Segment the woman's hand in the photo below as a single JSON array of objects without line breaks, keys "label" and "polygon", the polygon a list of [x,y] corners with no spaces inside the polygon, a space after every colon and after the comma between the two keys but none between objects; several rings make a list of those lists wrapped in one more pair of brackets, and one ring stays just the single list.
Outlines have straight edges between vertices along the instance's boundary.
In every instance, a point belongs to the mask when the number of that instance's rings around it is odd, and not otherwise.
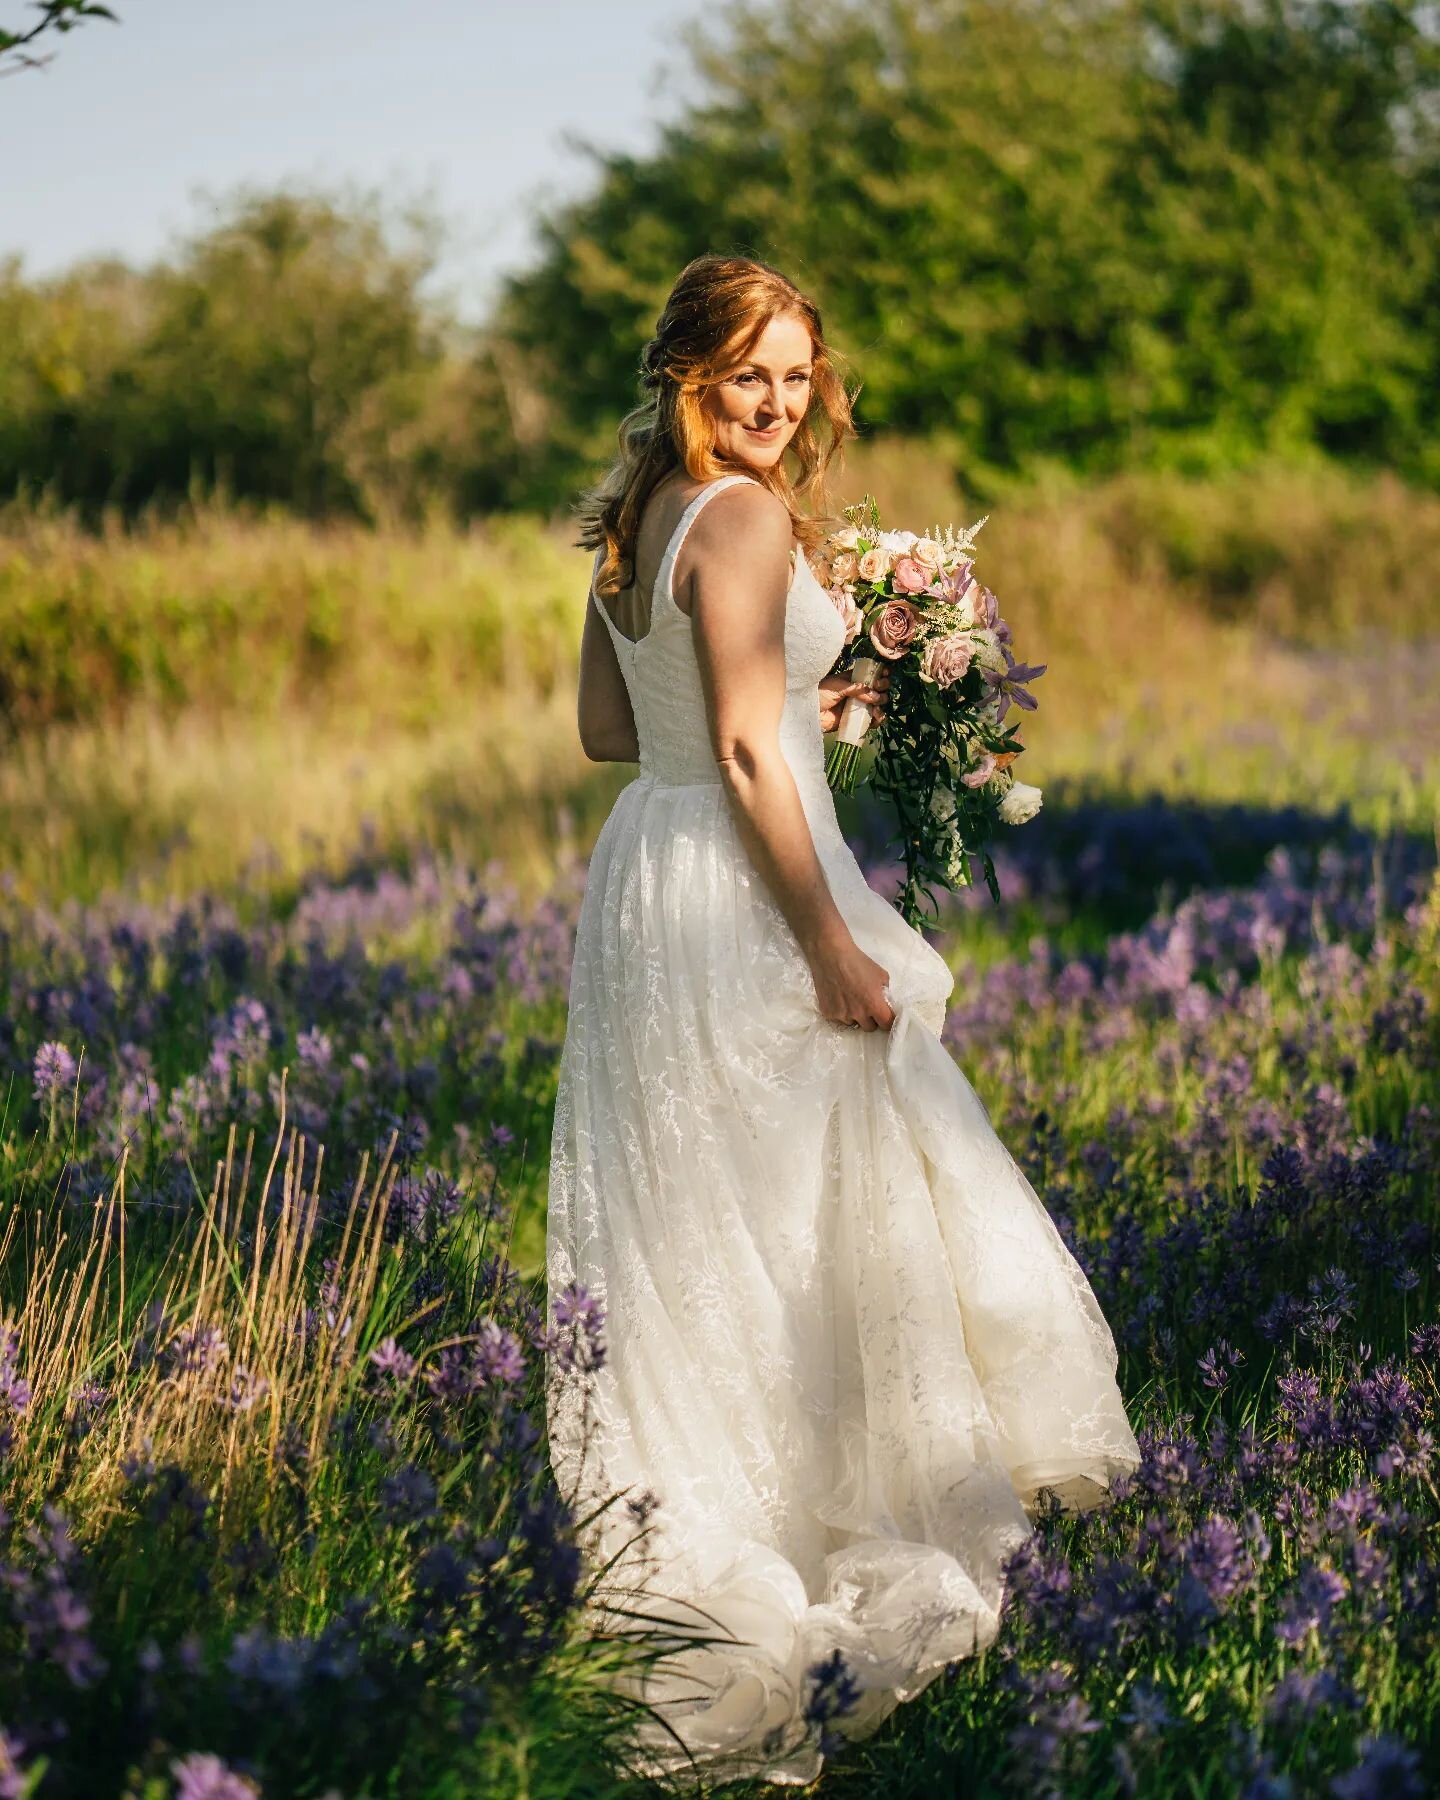
[{"label": "woman's hand", "polygon": [[884,717],[885,698],[890,682],[889,668],[881,667],[872,687],[852,681],[848,674],[829,674],[819,682],[819,702],[822,733],[830,733],[836,729],[846,700],[853,697],[870,706],[873,724],[878,724]]},{"label": "woman's hand", "polygon": [[870,957],[846,934],[842,940],[809,958],[820,1013],[831,1022],[868,1031],[890,1029],[896,1015],[884,992],[889,972]]}]

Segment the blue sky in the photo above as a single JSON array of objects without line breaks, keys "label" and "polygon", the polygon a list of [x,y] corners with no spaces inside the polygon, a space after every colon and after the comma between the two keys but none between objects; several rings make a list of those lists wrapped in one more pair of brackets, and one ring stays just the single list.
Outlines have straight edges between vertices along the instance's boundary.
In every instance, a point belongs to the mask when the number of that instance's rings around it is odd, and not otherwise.
[{"label": "blue sky", "polygon": [[[113,251],[138,266],[166,253],[210,216],[209,199],[242,184],[269,186],[290,178],[331,187],[349,180],[409,197],[428,197],[449,223],[450,248],[432,286],[451,293],[463,317],[481,316],[499,271],[525,260],[535,206],[584,186],[587,162],[564,142],[568,132],[606,147],[643,148],[654,140],[655,121],[673,110],[687,67],[679,30],[698,8],[694,0],[303,0],[108,0],[121,22],[92,21],[66,36],[41,40],[56,56],[46,68],[7,75],[0,82],[0,256],[19,254],[30,277],[57,272],[84,256]],[[0,0],[0,17],[12,31],[28,20],[24,0]]]}]

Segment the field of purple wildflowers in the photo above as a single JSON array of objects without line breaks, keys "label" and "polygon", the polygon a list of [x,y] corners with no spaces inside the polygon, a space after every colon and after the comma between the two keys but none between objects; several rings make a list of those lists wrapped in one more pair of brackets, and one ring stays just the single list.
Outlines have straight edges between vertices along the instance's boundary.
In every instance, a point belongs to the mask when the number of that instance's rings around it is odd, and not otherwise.
[{"label": "field of purple wildflowers", "polygon": [[[587,1381],[605,1352],[604,1317],[584,1292],[560,1296],[548,1331],[541,1280],[549,1123],[584,851],[628,771],[582,764],[570,710],[584,560],[513,520],[475,539],[321,532],[209,513],[96,540],[69,521],[9,521],[0,586],[11,601],[0,690],[0,1800],[595,1800],[660,1791],[627,1775],[624,1714],[606,1685],[621,1651],[585,1634],[586,1528],[551,1485],[543,1440],[545,1383]],[[1087,1270],[1113,1327],[1145,1463],[1099,1517],[1044,1520],[1016,1570],[1001,1639],[827,1764],[823,1793],[998,1800],[1406,1800],[1439,1783],[1440,917],[1433,500],[1384,483],[1343,490],[1250,480],[1119,485],[997,513],[991,547],[1018,630],[1054,665],[1027,750],[1046,808],[998,857],[1004,905],[967,895],[934,928],[957,977],[945,1036]],[[864,473],[894,516],[973,517],[923,453]],[[874,814],[848,801],[844,820],[880,888],[896,878]],[[815,1672],[814,1729],[836,1733],[847,1681],[836,1667]]]},{"label": "field of purple wildflowers", "polygon": [[[618,1651],[583,1634],[584,1529],[549,1483],[542,1437],[545,1380],[584,1381],[604,1352],[604,1319],[583,1292],[565,1296],[547,1333],[539,1284],[548,1124],[582,861],[571,859],[543,901],[521,903],[500,867],[360,846],[347,868],[299,881],[284,897],[242,890],[150,906],[126,897],[40,907],[0,888],[0,1796],[198,1800],[292,1796],[638,1795],[605,1677]],[[1000,865],[1005,908],[967,897],[936,928],[958,971],[946,1036],[1086,1268],[1115,1331],[1145,1462],[1101,1516],[1045,1520],[1019,1564],[999,1645],[941,1680],[870,1742],[838,1753],[821,1784],[838,1795],[1385,1797],[1426,1794],[1440,1760],[1440,1495],[1435,1437],[1440,1328],[1435,1168],[1440,1157],[1440,904],[1432,841],[1365,831],[1345,814],[1096,799],[1056,792]],[[891,877],[874,822],[857,807],[848,820],[881,888]],[[816,1731],[845,1699],[832,1675],[816,1675]]]}]

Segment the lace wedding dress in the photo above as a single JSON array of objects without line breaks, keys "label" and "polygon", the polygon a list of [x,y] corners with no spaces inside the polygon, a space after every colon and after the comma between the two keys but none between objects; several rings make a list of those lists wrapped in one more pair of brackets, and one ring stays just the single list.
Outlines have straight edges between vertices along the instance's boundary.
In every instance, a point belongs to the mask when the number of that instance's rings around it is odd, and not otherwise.
[{"label": "lace wedding dress", "polygon": [[594,1616],[609,1629],[659,1632],[670,1651],[621,1682],[649,1705],[640,1750],[649,1769],[808,1783],[820,1770],[809,1670],[838,1648],[861,1694],[834,1728],[857,1737],[996,1635],[1006,1556],[1031,1532],[1026,1509],[1048,1488],[1069,1508],[1092,1506],[1139,1455],[1115,1379],[1114,1341],[1089,1285],[938,1034],[954,979],[940,955],[866,881],[841,833],[825,776],[817,686],[842,647],[844,624],[799,552],[785,620],[786,695],[780,735],[831,891],[858,944],[887,970],[896,1020],[889,1033],[848,1030],[824,1019],[798,942],[740,841],[712,751],[690,622],[672,596],[674,561],[700,508],[742,475],[709,483],[682,515],[657,573],[648,631],[632,643],[591,593],[614,641],[638,726],[641,772],[621,793],[594,846],[579,920],[553,1130],[547,1253],[550,1300],[578,1280],[604,1305],[607,1355],[585,1406],[573,1381],[551,1388],[549,1454],[562,1491],[599,1512],[590,1551],[604,1574]]}]

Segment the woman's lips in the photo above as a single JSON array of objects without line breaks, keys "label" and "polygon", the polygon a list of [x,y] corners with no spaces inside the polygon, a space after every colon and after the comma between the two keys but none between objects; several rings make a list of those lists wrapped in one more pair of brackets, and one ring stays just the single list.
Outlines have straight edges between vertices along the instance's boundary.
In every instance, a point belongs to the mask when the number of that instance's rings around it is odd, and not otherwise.
[{"label": "woman's lips", "polygon": [[779,435],[781,430],[781,424],[777,422],[774,426],[767,428],[760,428],[746,427],[747,433],[760,439],[769,440]]}]

